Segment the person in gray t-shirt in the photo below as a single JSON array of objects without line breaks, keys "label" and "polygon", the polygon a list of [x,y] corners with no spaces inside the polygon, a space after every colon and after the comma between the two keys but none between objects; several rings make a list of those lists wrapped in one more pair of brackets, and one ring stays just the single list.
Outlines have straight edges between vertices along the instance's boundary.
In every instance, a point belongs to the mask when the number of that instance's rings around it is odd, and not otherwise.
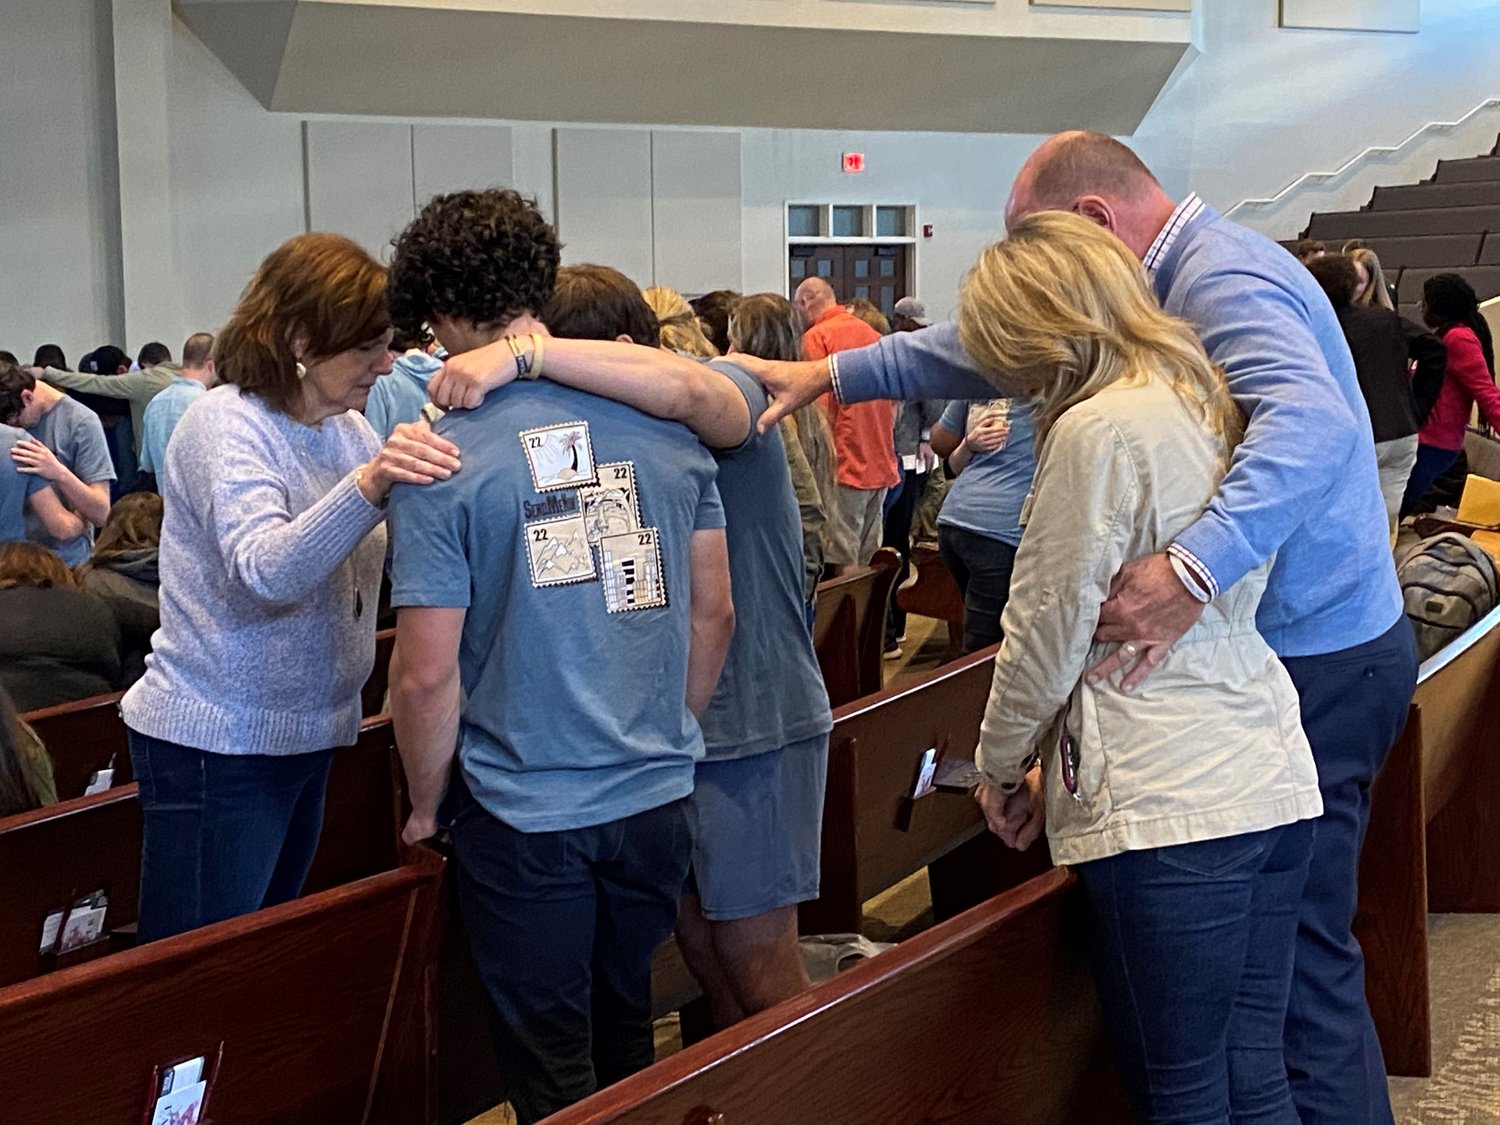
[{"label": "person in gray t-shirt", "polygon": [[71,567],[82,565],[90,555],[93,527],[103,527],[110,510],[110,483],[116,478],[100,421],[90,410],[12,364],[0,364],[0,423],[24,428],[31,436],[11,449],[8,455],[24,474],[39,476],[53,485],[66,508],[82,517],[86,525],[79,534],[66,538],[54,537],[38,516],[27,514],[27,537],[56,552]]},{"label": "person in gray t-shirt", "polygon": [[82,533],[84,525],[78,517],[64,508],[55,491],[39,475],[23,473],[9,452],[27,439],[26,431],[0,423],[0,542],[26,540],[26,524],[28,517],[34,517],[53,536],[64,539]]}]

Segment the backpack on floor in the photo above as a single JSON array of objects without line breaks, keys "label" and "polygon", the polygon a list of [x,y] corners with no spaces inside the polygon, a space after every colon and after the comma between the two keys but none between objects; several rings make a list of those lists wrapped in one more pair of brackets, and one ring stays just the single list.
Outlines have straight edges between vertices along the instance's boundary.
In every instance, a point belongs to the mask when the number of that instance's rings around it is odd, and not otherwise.
[{"label": "backpack on floor", "polygon": [[1492,557],[1469,537],[1449,531],[1423,540],[1406,555],[1398,569],[1405,611],[1414,628],[1420,659],[1426,660],[1494,609],[1500,596],[1500,574]]}]

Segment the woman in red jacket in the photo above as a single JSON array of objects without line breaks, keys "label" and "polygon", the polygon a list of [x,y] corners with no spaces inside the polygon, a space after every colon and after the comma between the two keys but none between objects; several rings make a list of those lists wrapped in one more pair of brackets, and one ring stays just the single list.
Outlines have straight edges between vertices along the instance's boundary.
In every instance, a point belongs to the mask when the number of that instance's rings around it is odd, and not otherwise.
[{"label": "woman in red jacket", "polygon": [[1421,309],[1426,324],[1443,339],[1448,351],[1444,381],[1436,402],[1419,435],[1418,455],[1400,508],[1403,518],[1416,510],[1433,482],[1453,464],[1463,447],[1465,431],[1475,403],[1485,424],[1500,430],[1500,393],[1495,384],[1495,364],[1492,338],[1472,286],[1460,275],[1448,273],[1426,280]]}]

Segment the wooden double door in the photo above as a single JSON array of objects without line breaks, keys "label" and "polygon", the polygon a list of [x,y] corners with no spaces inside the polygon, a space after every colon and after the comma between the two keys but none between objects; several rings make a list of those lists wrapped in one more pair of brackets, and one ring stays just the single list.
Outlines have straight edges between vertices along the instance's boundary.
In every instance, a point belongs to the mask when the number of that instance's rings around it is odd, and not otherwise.
[{"label": "wooden double door", "polygon": [[815,276],[825,278],[832,286],[841,303],[863,298],[872,301],[887,317],[892,316],[896,302],[909,294],[910,248],[909,244],[829,243],[794,243],[789,246],[788,293],[794,293],[803,280]]}]

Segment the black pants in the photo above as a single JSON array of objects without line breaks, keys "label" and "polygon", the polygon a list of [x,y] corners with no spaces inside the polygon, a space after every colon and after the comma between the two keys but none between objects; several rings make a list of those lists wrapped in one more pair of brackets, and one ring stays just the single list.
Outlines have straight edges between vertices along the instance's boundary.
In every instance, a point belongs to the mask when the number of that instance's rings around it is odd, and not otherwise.
[{"label": "black pants", "polygon": [[476,965],[494,1006],[497,1057],[520,1125],[529,1125],[653,1063],[654,1053],[651,1019],[651,965],[656,950],[672,931],[692,849],[684,799],[603,825],[562,831],[525,833],[509,827],[480,807],[457,774],[448,809],[458,869],[459,905]]},{"label": "black pants", "polygon": [[1000,618],[1008,598],[1017,549],[1009,544],[959,527],[939,525],[939,549],[964,598],[965,611],[963,648],[965,653],[971,653],[1000,642],[1002,635]]},{"label": "black pants", "polygon": [[[911,529],[916,510],[925,492],[926,475],[906,469],[902,483],[889,493],[884,519],[882,546],[895,549],[901,556],[902,564],[896,583],[897,588],[905,582],[910,573]],[[891,648],[905,631],[907,614],[899,607],[893,592],[888,611],[885,634],[886,646]]]}]

